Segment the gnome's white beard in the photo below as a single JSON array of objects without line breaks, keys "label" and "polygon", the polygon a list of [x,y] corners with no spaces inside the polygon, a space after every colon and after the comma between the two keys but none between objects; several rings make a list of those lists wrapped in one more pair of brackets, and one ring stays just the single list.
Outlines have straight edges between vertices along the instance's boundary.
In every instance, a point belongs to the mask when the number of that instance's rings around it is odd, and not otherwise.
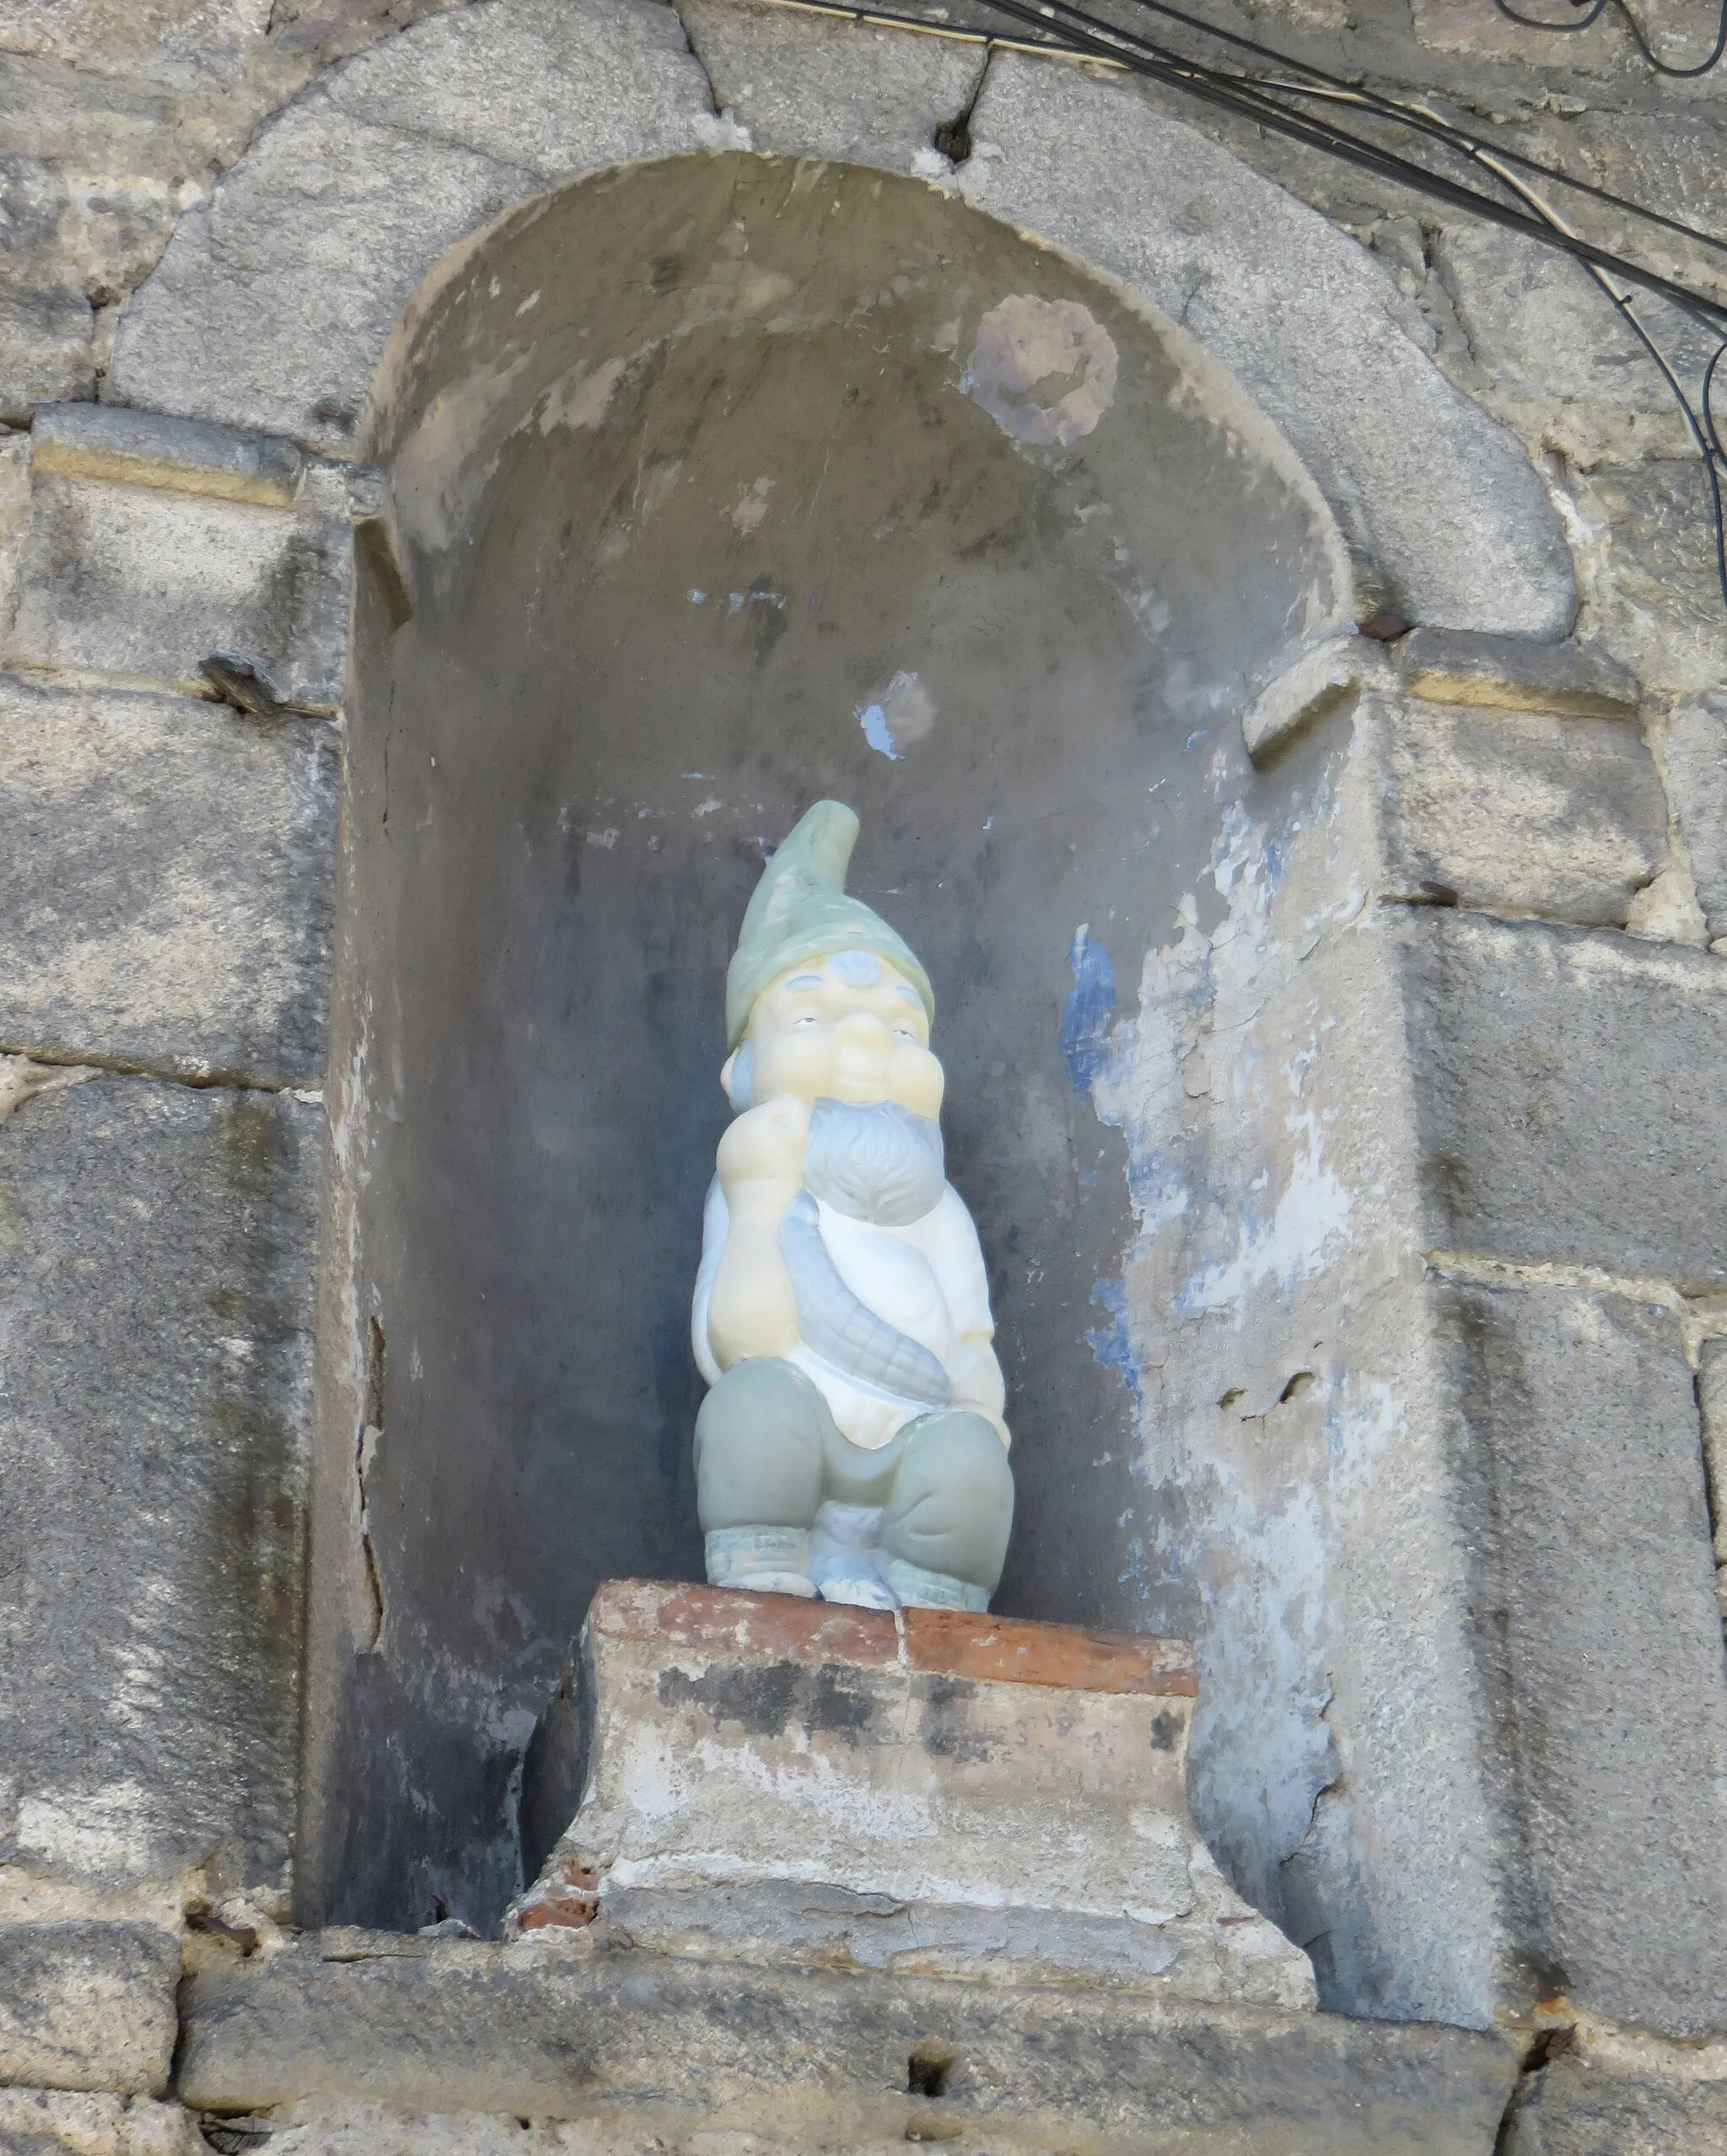
[{"label": "gnome's white beard", "polygon": [[892,1102],[859,1105],[824,1097],[813,1107],[804,1159],[804,1184],[817,1199],[848,1216],[882,1226],[906,1226],[925,1216],[939,1200],[945,1185],[944,1156],[939,1124]]}]

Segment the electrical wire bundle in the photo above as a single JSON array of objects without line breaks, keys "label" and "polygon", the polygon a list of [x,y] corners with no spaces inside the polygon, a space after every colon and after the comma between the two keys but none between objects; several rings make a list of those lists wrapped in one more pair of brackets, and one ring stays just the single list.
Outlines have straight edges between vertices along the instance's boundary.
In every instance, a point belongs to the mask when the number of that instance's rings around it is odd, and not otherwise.
[{"label": "electrical wire bundle", "polygon": [[[1070,53],[1109,61],[1265,128],[1518,233],[1579,260],[1648,352],[1677,402],[1706,475],[1718,581],[1727,608],[1727,531],[1723,495],[1727,451],[1712,401],[1727,343],[1727,304],[1584,236],[1546,199],[1556,186],[1602,203],[1636,222],[1676,234],[1727,259],[1727,240],[1462,128],[1424,104],[1368,89],[1196,17],[1164,0],[1133,0],[1138,8],[1249,56],[1253,67],[1224,67],[1196,58],[1089,13],[1073,0],[978,0],[983,7],[1037,30]],[[1655,294],[1708,331],[1715,342],[1693,399],[1636,310],[1637,293]],[[1327,117],[1326,107],[1340,105],[1490,174],[1498,191],[1488,192]],[[1706,73],[1727,50],[1727,0],[1724,0],[1720,30],[1709,58],[1696,67],[1673,67],[1656,59],[1622,0],[1617,0],[1645,58],[1663,74],[1687,77]],[[1493,0],[1499,11],[1524,27],[1567,32],[1588,27],[1609,3],[1599,0],[1574,23],[1542,24]]]},{"label": "electrical wire bundle", "polygon": [[[1723,520],[1727,447],[1712,399],[1727,342],[1727,304],[1626,254],[1594,243],[1547,198],[1561,188],[1647,227],[1680,237],[1727,260],[1727,240],[1462,127],[1424,103],[1367,89],[1196,16],[1165,0],[1130,0],[1138,9],[1242,57],[1234,66],[1203,60],[1089,12],[1076,0],[977,0],[977,4],[1037,33],[1021,46],[1102,61],[1202,100],[1211,106],[1568,255],[1584,267],[1650,356],[1678,405],[1705,473],[1717,576],[1727,609],[1727,520]],[[1644,59],[1662,76],[1690,78],[1708,73],[1727,52],[1727,0],[1711,54],[1697,66],[1674,67],[1656,57],[1625,0],[1594,0],[1574,21],[1545,22],[1517,11],[1507,0],[1492,0],[1498,13],[1523,28],[1568,34],[1590,28],[1611,3],[1624,18]],[[1714,345],[1693,396],[1636,310],[1639,294],[1654,295],[1708,331]],[[836,0],[792,0],[818,11],[928,30],[928,20]],[[1393,137],[1390,143],[1339,123],[1332,115],[1340,105]],[[1420,145],[1454,161],[1450,172],[1406,154]],[[1489,179],[1485,189],[1455,176],[1459,162]]]}]

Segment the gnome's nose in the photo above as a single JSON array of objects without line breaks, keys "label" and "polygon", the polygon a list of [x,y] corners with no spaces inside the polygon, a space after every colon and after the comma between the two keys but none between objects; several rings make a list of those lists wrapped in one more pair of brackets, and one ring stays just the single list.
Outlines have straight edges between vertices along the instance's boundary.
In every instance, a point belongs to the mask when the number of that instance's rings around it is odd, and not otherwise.
[{"label": "gnome's nose", "polygon": [[887,1054],[890,1043],[890,1034],[885,1021],[874,1014],[864,1011],[853,1011],[839,1021],[835,1031],[842,1048],[880,1055]]}]

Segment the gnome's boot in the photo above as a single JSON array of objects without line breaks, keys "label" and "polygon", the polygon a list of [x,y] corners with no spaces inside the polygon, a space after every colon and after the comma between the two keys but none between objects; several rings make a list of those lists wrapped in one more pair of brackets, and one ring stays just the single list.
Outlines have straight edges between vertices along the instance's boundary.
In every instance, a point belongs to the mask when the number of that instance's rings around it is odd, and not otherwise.
[{"label": "gnome's boot", "polygon": [[1012,1526],[1014,1487],[1004,1447],[992,1425],[978,1414],[952,1409],[923,1418],[909,1430],[880,1529],[888,1581],[903,1606],[985,1611],[1000,1577]]},{"label": "gnome's boot", "polygon": [[824,1440],[831,1419],[825,1400],[812,1383],[792,1365],[775,1358],[752,1358],[736,1364],[708,1392],[696,1418],[695,1449],[698,1518],[704,1531],[707,1579],[713,1586],[811,1596],[816,1591],[810,1575],[810,1532],[822,1500]]}]

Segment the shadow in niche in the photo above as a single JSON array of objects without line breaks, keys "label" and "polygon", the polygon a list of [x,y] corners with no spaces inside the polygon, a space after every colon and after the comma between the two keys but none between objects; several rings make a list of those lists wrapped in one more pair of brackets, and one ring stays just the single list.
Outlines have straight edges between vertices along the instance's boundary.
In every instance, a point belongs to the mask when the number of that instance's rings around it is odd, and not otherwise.
[{"label": "shadow in niche", "polygon": [[[401,590],[373,542],[361,552],[336,1056],[341,1160],[325,1304],[302,1912],[310,1918],[413,1928],[442,1909],[487,1930],[517,1884],[519,1763],[595,1582],[607,1574],[701,1577],[688,1447],[699,1391],[686,1336],[702,1199],[722,1129],[723,968],[764,856],[812,799],[837,795],[864,818],[852,883],[910,938],[935,982],[951,1176],[979,1219],[1017,1439],[1020,1527],[997,1606],[1021,1614],[1138,1629],[1171,1620],[1131,1577],[1137,1378],[1121,1334],[1119,1277],[1136,1232],[1122,1140],[1087,1097],[1109,1027],[1132,1018],[1140,965],[1210,858],[1219,786],[1243,768],[1236,716],[1247,682],[1341,605],[1325,513],[1268,429],[1193,348],[1100,280],[917,183],[851,170],[718,156],[600,175],[515,213],[412,309],[385,365],[374,451],[390,477]],[[386,1612],[375,1652],[357,1651],[353,1467],[367,1321],[388,1335],[387,1395],[364,1477],[365,1519]]]}]

